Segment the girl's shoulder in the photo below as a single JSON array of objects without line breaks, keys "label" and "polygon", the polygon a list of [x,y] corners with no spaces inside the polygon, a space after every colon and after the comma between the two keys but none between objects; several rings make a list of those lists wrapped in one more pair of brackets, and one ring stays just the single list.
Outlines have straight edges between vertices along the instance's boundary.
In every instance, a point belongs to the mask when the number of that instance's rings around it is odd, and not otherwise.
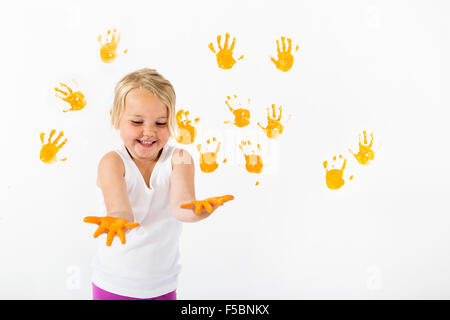
[{"label": "girl's shoulder", "polygon": [[125,171],[125,167],[122,159],[118,153],[114,151],[110,151],[103,155],[99,162],[98,168],[98,172],[107,173],[113,171],[113,172],[124,173]]},{"label": "girl's shoulder", "polygon": [[106,153],[105,153],[100,160],[100,162],[105,161],[109,161],[113,162],[118,161],[122,162],[120,155],[115,151],[110,151]]},{"label": "girl's shoulder", "polygon": [[182,148],[176,147],[174,147],[174,150],[172,156],[172,168],[177,165],[182,164],[193,164],[193,159],[191,155],[188,150]]}]

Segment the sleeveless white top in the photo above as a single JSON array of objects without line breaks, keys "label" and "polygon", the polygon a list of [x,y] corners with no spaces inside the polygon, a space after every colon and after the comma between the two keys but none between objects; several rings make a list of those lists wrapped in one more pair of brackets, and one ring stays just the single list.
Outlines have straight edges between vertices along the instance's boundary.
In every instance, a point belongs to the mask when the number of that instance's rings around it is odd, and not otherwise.
[{"label": "sleeveless white top", "polygon": [[[106,246],[106,233],[97,238],[98,244],[98,250],[92,262],[93,269],[92,282],[102,289],[120,295],[138,298],[151,298],[171,292],[177,288],[178,280],[178,275],[181,269],[179,262],[179,239],[182,228],[182,223],[174,218],[169,207],[170,179],[172,168],[171,163],[172,155],[176,147],[169,142],[164,147],[151,175],[148,188],[138,168],[123,145],[116,151],[124,162],[127,191],[134,216],[134,221],[140,223],[138,227],[125,232],[126,244],[122,244],[116,235],[110,247]],[[101,216],[106,216],[106,209],[101,191],[99,188],[101,199],[100,204]]]}]

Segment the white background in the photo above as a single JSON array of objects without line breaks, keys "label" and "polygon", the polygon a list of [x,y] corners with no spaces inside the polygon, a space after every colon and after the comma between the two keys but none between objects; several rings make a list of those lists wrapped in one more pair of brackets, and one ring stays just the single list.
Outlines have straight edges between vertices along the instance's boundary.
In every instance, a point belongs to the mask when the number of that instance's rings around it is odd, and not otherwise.
[{"label": "white background", "polygon": [[[97,213],[96,169],[99,157],[119,144],[118,134],[110,127],[108,115],[116,82],[125,74],[142,67],[155,68],[173,83],[177,93],[177,109],[185,108],[200,119],[196,143],[213,134],[223,141],[219,158],[228,157],[215,173],[205,174],[196,166],[196,190],[198,198],[231,193],[236,197],[203,222],[185,225],[181,239],[182,271],[178,293],[178,299],[345,299],[450,298],[449,141],[449,105],[450,9],[447,1],[127,1],[17,1],[0,7],[0,88],[2,92],[0,196],[0,299],[91,299],[90,263],[95,247],[92,235],[96,227],[82,222],[83,217]],[[262,175],[246,173],[237,143],[247,134],[259,139],[266,164]],[[235,56],[245,55],[231,70],[219,69],[208,44],[227,32],[236,37]],[[49,166],[39,160],[41,131],[48,135],[51,129],[62,130],[68,141],[57,155],[69,159]],[[282,104],[284,113],[293,115],[280,138],[269,142],[255,122],[266,123],[266,106]],[[54,86],[74,79],[86,97],[87,105],[82,111],[62,113],[69,106],[54,96]],[[244,102],[251,97],[251,126],[240,129],[222,123],[232,117],[223,101],[234,93]],[[129,52],[107,65],[100,60],[97,36],[115,27],[121,34],[120,48]],[[269,58],[276,55],[276,40],[286,35],[300,46],[292,69],[285,73],[278,71]],[[340,154],[348,158],[344,186],[337,191],[326,188],[322,162]],[[375,158],[369,166],[360,166],[347,150],[357,150],[358,132],[374,132]],[[192,147],[192,153],[197,162],[200,154]]]}]

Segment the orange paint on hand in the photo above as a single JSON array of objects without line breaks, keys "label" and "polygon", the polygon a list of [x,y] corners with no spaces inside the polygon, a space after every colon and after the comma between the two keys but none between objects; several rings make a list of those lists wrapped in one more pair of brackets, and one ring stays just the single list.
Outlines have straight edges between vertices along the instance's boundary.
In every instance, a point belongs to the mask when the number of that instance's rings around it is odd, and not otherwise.
[{"label": "orange paint on hand", "polygon": [[251,173],[261,173],[263,168],[263,164],[262,157],[258,154],[257,153],[261,151],[260,145],[258,143],[256,152],[253,148],[250,152],[249,154],[248,150],[251,149],[251,143],[250,141],[244,142],[246,141],[242,141],[239,145],[239,149],[243,152],[246,164],[245,165],[247,171]]},{"label": "orange paint on hand", "polygon": [[[231,100],[231,96],[228,96],[226,101],[225,102],[231,112],[233,113],[234,117],[234,123],[232,123],[238,127],[243,127],[247,126],[250,122],[250,111],[247,109],[243,108],[233,109],[230,104]],[[223,123],[229,123],[232,121],[226,121]],[[234,95],[234,99],[238,98],[236,97],[238,96]],[[250,103],[250,99],[248,99],[249,104]],[[241,106],[241,104],[238,105]]]},{"label": "orange paint on hand", "polygon": [[[217,35],[217,42],[219,50],[217,54],[215,49],[214,48],[213,43],[210,43],[209,46],[210,50],[216,54],[217,62],[218,66],[223,69],[230,69],[235,65],[236,61],[233,56],[233,51],[235,44],[236,39],[233,36],[233,40],[231,45],[228,49],[228,41],[230,36],[227,32],[225,35],[225,40],[223,48],[221,45],[221,35]],[[243,55],[237,60],[239,60],[243,59],[244,55]]]},{"label": "orange paint on hand", "polygon": [[265,133],[269,138],[276,139],[280,136],[284,129],[284,126],[287,122],[291,117],[291,115],[289,115],[288,119],[284,124],[284,125],[281,123],[282,112],[282,108],[280,105],[278,109],[279,110],[279,114],[277,118],[275,108],[275,104],[272,104],[272,116],[270,113],[270,108],[267,108],[267,126],[263,127],[258,121],[257,125],[261,128],[262,128]]},{"label": "orange paint on hand", "polygon": [[80,110],[84,108],[86,105],[86,100],[83,93],[79,91],[73,92],[73,91],[70,87],[63,83],[59,83],[61,87],[65,87],[67,91],[63,91],[63,90],[55,87],[54,89],[55,91],[63,94],[63,96],[61,96],[56,93],[55,92],[55,96],[70,104],[71,108],[66,110],[63,110],[63,112]]},{"label": "orange paint on hand", "polygon": [[[284,72],[285,72],[289,71],[292,67],[294,62],[294,58],[291,52],[292,40],[289,38],[281,37],[282,45],[282,50],[280,50],[280,45],[278,40],[276,41],[277,45],[277,48],[278,60],[275,60],[275,58],[271,57],[271,61],[275,64],[276,68]],[[286,50],[286,45],[285,40],[287,40],[288,44],[288,48]],[[297,44],[295,52],[296,51],[298,51],[299,47]]]},{"label": "orange paint on hand", "polygon": [[[102,35],[98,35],[98,41],[100,44],[100,56],[103,62],[108,63],[110,63],[114,61],[118,55],[117,52],[117,48],[120,41],[120,33],[118,33],[116,29],[115,30],[114,28],[112,33],[111,30],[107,30],[107,36],[106,34],[105,39],[102,43]],[[124,50],[123,54],[127,54],[127,50]]]},{"label": "orange paint on hand", "polygon": [[[195,139],[197,131],[195,127],[191,124],[192,121],[188,119],[189,111],[181,109],[176,114],[176,119],[179,130],[179,133],[177,139],[176,137],[177,142],[181,143],[182,144],[191,144]],[[194,121],[194,125],[198,123],[200,119],[196,118]]]},{"label": "orange paint on hand", "polygon": [[130,230],[139,226],[139,223],[130,223],[125,219],[113,217],[108,216],[102,217],[89,216],[84,218],[83,222],[89,223],[98,224],[99,226],[93,236],[96,238],[103,233],[107,232],[107,238],[106,245],[109,246],[112,244],[115,234],[119,237],[122,243],[125,244],[126,242],[124,231],[123,229]]},{"label": "orange paint on hand", "polygon": [[369,145],[367,141],[366,130],[363,131],[364,139],[364,143],[361,142],[361,134],[357,135],[359,136],[359,151],[357,154],[353,153],[350,148],[349,150],[354,156],[359,163],[363,165],[367,165],[371,162],[370,161],[374,159],[375,153],[371,148],[373,144],[373,133],[370,134],[371,138]]},{"label": "orange paint on hand", "polygon": [[208,213],[212,213],[217,207],[222,205],[226,202],[234,199],[234,195],[223,195],[225,196],[220,196],[208,198],[204,200],[197,200],[186,203],[180,205],[180,208],[190,209],[194,209],[194,212],[199,215],[203,212],[204,208]]},{"label": "orange paint on hand", "polygon": [[[221,142],[218,142],[216,147],[215,152],[202,152],[202,148],[201,144],[198,144],[197,147],[198,152],[200,152],[200,168],[203,172],[208,173],[215,171],[218,167],[219,166],[217,162],[217,154],[220,148]],[[207,149],[210,143],[210,140],[208,138],[206,147]],[[216,141],[215,136],[213,139],[214,143]]]},{"label": "orange paint on hand", "polygon": [[[47,144],[44,144],[44,137],[45,133],[40,133],[40,138],[42,145],[40,153],[40,160],[48,164],[49,164],[53,163],[57,161],[56,155],[58,151],[62,148],[67,141],[67,139],[66,139],[59,145],[57,145],[58,142],[60,138],[64,135],[63,131],[60,132],[56,139],[52,142],[51,143],[51,138],[52,138],[56,131],[56,130],[52,129],[50,133]],[[64,161],[68,159],[67,158],[65,158],[60,161]]]},{"label": "orange paint on hand", "polygon": [[[346,164],[347,159],[344,159],[342,166],[340,169],[334,169],[328,170],[328,162],[326,161],[323,162],[323,167],[325,168],[326,172],[326,183],[328,188],[333,190],[341,188],[344,184],[345,182],[343,178],[343,174]],[[333,156],[333,161],[335,161],[337,156]],[[339,158],[342,159],[342,155],[340,155]],[[334,165],[331,166],[334,167]]]}]

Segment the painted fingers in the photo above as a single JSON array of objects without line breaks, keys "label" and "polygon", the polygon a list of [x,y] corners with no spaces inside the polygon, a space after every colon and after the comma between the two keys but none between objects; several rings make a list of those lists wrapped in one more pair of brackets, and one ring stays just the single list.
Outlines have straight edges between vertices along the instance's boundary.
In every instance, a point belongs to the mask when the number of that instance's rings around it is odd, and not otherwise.
[{"label": "painted fingers", "polygon": [[99,225],[93,236],[96,238],[103,233],[107,232],[107,238],[106,245],[109,246],[112,244],[115,235],[117,235],[121,241],[122,244],[125,244],[126,242],[125,234],[123,229],[130,230],[140,225],[137,223],[130,223],[125,219],[118,218],[106,216],[107,217],[100,217],[90,216],[84,218],[84,222],[91,223]]},{"label": "painted fingers", "polygon": [[230,195],[223,195],[225,196],[221,196],[208,198],[204,200],[197,200],[186,203],[180,205],[180,208],[193,209],[196,214],[201,214],[204,208],[207,212],[211,213],[219,206],[224,205],[222,204],[226,202],[234,199],[234,196]]}]

